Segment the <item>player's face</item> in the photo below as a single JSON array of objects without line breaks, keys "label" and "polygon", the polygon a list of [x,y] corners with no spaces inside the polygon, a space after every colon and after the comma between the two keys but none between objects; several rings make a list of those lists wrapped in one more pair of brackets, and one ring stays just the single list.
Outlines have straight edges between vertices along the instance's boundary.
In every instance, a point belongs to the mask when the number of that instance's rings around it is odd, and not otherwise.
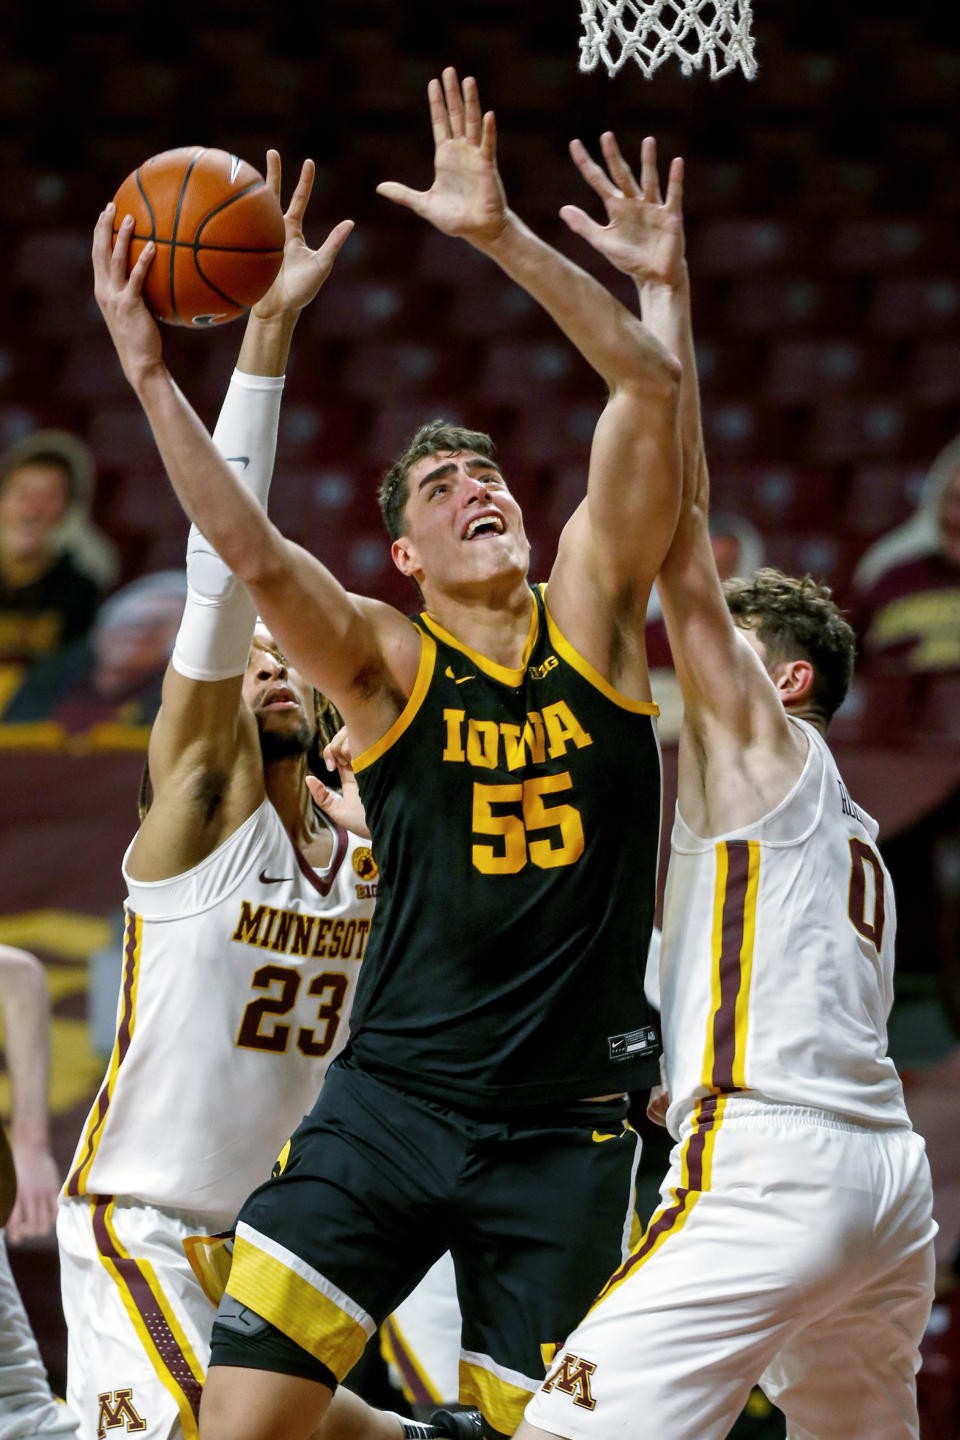
[{"label": "player's face", "polygon": [[259,626],[251,650],[243,683],[243,698],[253,713],[260,731],[262,745],[271,742],[269,759],[278,745],[282,753],[294,755],[308,751],[316,732],[313,689],[297,670],[288,665],[267,632]]},{"label": "player's face", "polygon": [[529,563],[529,550],[520,509],[496,464],[482,456],[467,451],[437,453],[416,462],[409,472],[404,534],[394,543],[392,552],[399,569],[422,583],[441,588],[468,585],[518,573],[525,576]]}]

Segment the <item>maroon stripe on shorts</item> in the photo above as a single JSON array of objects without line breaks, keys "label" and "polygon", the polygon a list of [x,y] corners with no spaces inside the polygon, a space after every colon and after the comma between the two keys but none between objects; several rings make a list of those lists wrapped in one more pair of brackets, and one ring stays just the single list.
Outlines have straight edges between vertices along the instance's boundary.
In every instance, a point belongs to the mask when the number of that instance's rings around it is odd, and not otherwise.
[{"label": "maroon stripe on shorts", "polygon": [[677,1188],[674,1203],[664,1209],[648,1227],[637,1247],[603,1287],[598,1298],[602,1298],[611,1288],[625,1278],[645,1259],[661,1236],[670,1231],[687,1208],[690,1196],[698,1193],[702,1187],[703,1157],[707,1133],[713,1129],[716,1119],[717,1098],[711,1095],[700,1103],[699,1122],[687,1141],[686,1157],[689,1185]]},{"label": "maroon stripe on shorts", "polygon": [[713,1038],[714,1052],[713,1083],[721,1092],[734,1089],[733,1067],[736,1047],[736,1005],[742,978],[740,961],[744,932],[744,917],[750,858],[749,844],[745,841],[726,842],[728,869],[721,919],[721,950],[719,962],[720,1002],[713,1020]]},{"label": "maroon stripe on shorts", "polygon": [[111,1086],[115,1081],[117,1071],[128,1050],[133,1028],[133,991],[137,966],[137,917],[131,909],[126,913],[121,1019],[115,1043],[116,1063],[111,1062],[107,1077],[98,1093],[95,1109],[95,1118],[89,1128],[87,1142],[82,1159],[70,1176],[66,1189],[67,1195],[78,1196],[81,1175],[90,1162],[108,1111],[111,1097]]},{"label": "maroon stripe on shorts", "polygon": [[106,1222],[106,1211],[113,1198],[101,1198],[93,1207],[93,1229],[100,1254],[112,1262],[145,1325],[157,1355],[185,1396],[195,1417],[199,1416],[201,1389],[158,1301],[136,1260],[123,1254],[117,1249]]},{"label": "maroon stripe on shorts", "polygon": [[435,1403],[435,1397],[429,1393],[392,1319],[388,1318],[383,1327],[388,1336],[391,1358],[399,1370],[407,1396],[414,1403],[426,1405]]}]

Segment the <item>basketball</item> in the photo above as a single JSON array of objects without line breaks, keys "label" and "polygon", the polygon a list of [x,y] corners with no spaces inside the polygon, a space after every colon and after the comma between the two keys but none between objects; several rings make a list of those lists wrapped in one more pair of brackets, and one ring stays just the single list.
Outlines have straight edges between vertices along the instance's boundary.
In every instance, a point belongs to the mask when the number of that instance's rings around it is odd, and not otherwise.
[{"label": "basketball", "polygon": [[125,214],[134,216],[128,263],[131,269],[146,243],[154,240],[157,250],[143,286],[144,301],[156,318],[170,324],[201,328],[224,323],[241,315],[267,291],[281,266],[285,234],[280,203],[255,167],[224,150],[189,145],[163,152],[147,160],[126,178],[115,195],[114,240]]}]

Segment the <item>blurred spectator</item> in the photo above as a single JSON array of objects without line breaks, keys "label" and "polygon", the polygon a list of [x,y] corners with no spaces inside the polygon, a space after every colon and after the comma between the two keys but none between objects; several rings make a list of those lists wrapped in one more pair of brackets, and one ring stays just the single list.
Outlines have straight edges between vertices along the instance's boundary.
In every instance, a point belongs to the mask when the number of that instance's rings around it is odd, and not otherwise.
[{"label": "blurred spectator", "polygon": [[182,570],[167,570],[139,578],[120,589],[101,606],[89,636],[58,653],[35,662],[4,712],[3,723],[10,725],[51,720],[69,735],[82,734],[103,723],[149,728],[159,706],[163,674],[172,650],[186,595],[186,576]]},{"label": "blurred spectator", "polygon": [[960,436],[939,453],[926,480],[914,516],[870,547],[862,558],[854,575],[853,621],[861,642],[866,667],[873,672],[926,673],[960,672]]},{"label": "blurred spectator", "polygon": [[102,592],[116,576],[116,558],[110,543],[93,525],[89,515],[94,477],[92,457],[84,442],[65,431],[47,430],[28,435],[0,457],[0,666],[22,665],[86,634],[92,621]]}]

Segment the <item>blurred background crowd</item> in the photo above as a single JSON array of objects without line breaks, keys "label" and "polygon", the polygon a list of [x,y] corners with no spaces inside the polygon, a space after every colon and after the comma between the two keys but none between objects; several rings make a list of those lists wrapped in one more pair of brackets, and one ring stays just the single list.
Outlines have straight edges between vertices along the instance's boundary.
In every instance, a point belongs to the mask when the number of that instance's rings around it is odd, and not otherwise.
[{"label": "blurred background crowd", "polygon": [[[348,585],[407,607],[405,584],[392,568],[373,497],[377,477],[419,421],[437,414],[491,432],[544,567],[583,484],[589,439],[601,399],[593,377],[530,300],[467,248],[437,235],[373,194],[379,179],[427,183],[426,81],[446,62],[478,76],[484,103],[497,111],[502,172],[512,206],[588,269],[595,261],[556,218],[561,203],[590,203],[565,150],[574,134],[591,146],[610,127],[634,158],[645,133],[687,160],[688,237],[717,555],[723,574],[746,574],[763,562],[829,582],[857,630],[861,651],[857,679],[831,735],[854,796],[880,820],[882,848],[899,890],[898,993],[890,1034],[917,1126],[929,1137],[940,1223],[941,1286],[923,1384],[929,1434],[950,1437],[960,1399],[960,1342],[951,1300],[960,1227],[960,1169],[953,1157],[960,1030],[960,278],[958,274],[960,37],[949,9],[932,0],[905,6],[854,0],[827,13],[803,0],[756,0],[757,80],[686,78],[668,64],[649,82],[630,66],[616,78],[579,75],[577,0],[460,0],[445,12],[407,0],[353,0],[343,7],[263,0],[170,1],[160,13],[119,0],[79,0],[53,23],[43,7],[4,7],[0,30],[0,592],[0,940],[42,956],[53,1004],[52,1151],[62,1168],[103,1064],[89,1024],[90,975],[112,952],[122,851],[135,825],[137,778],[183,599],[185,526],[93,303],[88,250],[94,217],[129,171],[157,150],[198,142],[231,150],[261,167],[267,145],[279,147],[291,180],[305,154],[319,163],[308,228],[314,242],[340,217],[358,221],[330,285],[302,322],[287,383],[271,512],[285,531],[318,553]],[[164,337],[172,371],[207,423],[212,423],[241,337],[238,327]],[[12,1256],[52,1373],[61,1365],[52,1241],[27,1235]],[[668,805],[678,711],[663,627],[653,607],[648,634],[662,714]]]}]

